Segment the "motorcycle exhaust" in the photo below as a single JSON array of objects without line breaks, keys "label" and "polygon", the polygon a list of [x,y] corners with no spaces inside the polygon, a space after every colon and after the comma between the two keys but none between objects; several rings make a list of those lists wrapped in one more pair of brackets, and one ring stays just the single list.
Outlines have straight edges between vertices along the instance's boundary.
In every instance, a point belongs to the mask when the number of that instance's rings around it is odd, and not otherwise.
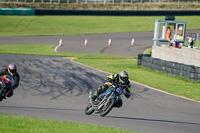
[{"label": "motorcycle exhaust", "polygon": [[105,101],[103,101],[103,102],[100,106],[99,105],[97,109],[99,110],[105,103]]}]

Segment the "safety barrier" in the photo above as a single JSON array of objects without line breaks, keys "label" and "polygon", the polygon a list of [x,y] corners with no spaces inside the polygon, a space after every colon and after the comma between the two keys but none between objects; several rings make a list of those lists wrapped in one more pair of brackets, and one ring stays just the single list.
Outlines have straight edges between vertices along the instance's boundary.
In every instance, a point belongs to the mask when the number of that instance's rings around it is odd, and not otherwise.
[{"label": "safety barrier", "polygon": [[127,11],[117,10],[61,10],[43,9],[38,9],[20,8],[0,8],[0,15],[85,15],[104,16],[164,16],[168,15],[179,16],[187,16],[196,15],[200,15],[200,10],[188,10],[184,11],[180,10],[179,11],[165,10],[159,11],[161,10],[151,10],[153,11],[139,10],[135,11],[131,10]]},{"label": "safety barrier", "polygon": [[106,10],[53,10],[39,9],[35,9],[35,15],[84,15],[107,16],[164,16],[168,15],[179,16],[187,16],[196,15],[200,15],[200,10],[196,10],[178,11],[171,11],[173,10],[167,11],[169,10],[165,11],[156,10],[148,11],[141,11],[143,10],[137,11],[139,10],[135,11],[131,10],[132,11],[120,11],[116,10],[112,11]]},{"label": "safety barrier", "polygon": [[35,15],[35,10],[34,9],[26,8],[0,8],[0,15]]},{"label": "safety barrier", "polygon": [[200,82],[200,67],[198,67],[191,65],[187,65],[175,62],[167,61],[156,58],[152,58],[151,55],[139,54],[138,57],[138,63],[139,67],[140,65],[144,67],[149,68],[153,70],[164,72],[181,77],[184,77],[188,79],[189,81]]}]

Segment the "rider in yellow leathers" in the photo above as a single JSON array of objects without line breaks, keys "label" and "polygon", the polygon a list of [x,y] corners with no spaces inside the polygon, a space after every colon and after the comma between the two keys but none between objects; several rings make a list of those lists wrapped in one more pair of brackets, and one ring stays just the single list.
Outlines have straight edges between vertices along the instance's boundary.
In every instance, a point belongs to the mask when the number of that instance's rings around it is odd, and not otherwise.
[{"label": "rider in yellow leathers", "polygon": [[[118,74],[113,74],[109,76],[106,77],[106,83],[102,86],[99,87],[92,96],[93,97],[91,97],[93,101],[103,92],[111,86],[118,86],[122,87],[125,97],[128,98],[131,96],[131,85],[129,80],[129,76],[127,72],[126,71],[122,71]],[[121,107],[123,103],[121,99],[119,99],[115,106],[117,107]]]}]

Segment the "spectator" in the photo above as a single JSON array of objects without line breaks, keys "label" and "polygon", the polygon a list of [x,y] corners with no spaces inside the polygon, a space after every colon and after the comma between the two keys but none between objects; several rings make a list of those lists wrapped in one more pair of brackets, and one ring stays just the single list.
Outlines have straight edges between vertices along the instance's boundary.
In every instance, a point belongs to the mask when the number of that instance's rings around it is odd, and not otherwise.
[{"label": "spectator", "polygon": [[170,39],[171,37],[171,31],[170,27],[167,27],[166,35],[166,39]]},{"label": "spectator", "polygon": [[179,43],[179,42],[173,39],[169,39],[168,41],[170,42],[169,47],[180,48],[181,48],[181,47]]},{"label": "spectator", "polygon": [[189,35],[187,35],[188,43],[187,44],[188,48],[193,48],[194,41],[192,37]]}]

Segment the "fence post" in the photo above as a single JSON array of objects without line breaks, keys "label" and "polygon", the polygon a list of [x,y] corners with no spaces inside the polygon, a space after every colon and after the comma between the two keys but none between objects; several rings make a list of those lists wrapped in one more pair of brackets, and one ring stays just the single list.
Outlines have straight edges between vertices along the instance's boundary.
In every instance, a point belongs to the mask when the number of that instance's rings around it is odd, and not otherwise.
[{"label": "fence post", "polygon": [[106,4],[106,0],[104,0],[104,6]]},{"label": "fence post", "polygon": [[197,36],[196,41],[198,49],[199,49],[199,45],[198,44],[199,36],[197,32]]}]

